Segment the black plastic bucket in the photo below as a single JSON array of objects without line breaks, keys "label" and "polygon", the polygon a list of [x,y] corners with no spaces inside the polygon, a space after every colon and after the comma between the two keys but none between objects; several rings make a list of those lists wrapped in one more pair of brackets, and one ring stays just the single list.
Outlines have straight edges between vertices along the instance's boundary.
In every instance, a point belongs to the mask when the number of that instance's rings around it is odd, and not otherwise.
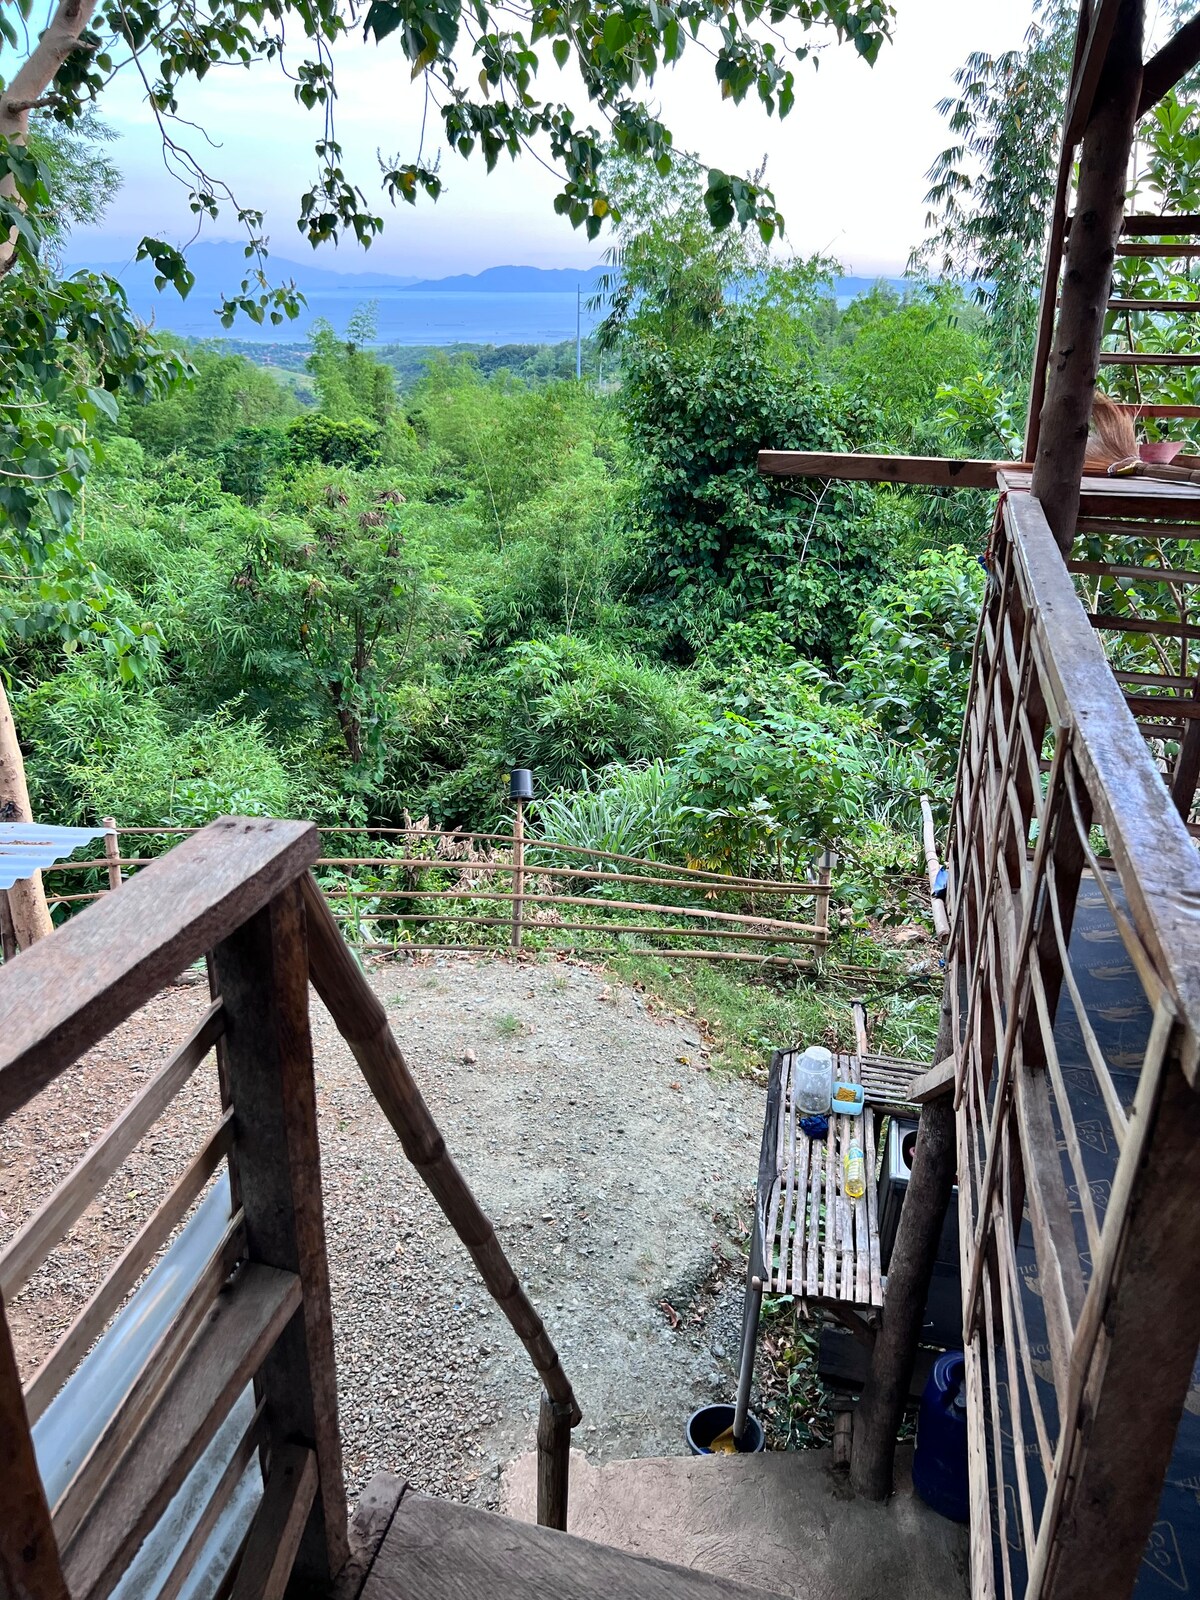
[{"label": "black plastic bucket", "polygon": [[[698,1409],[688,1419],[685,1431],[685,1439],[691,1454],[698,1456],[711,1454],[710,1443],[733,1424],[735,1407],[729,1404],[711,1404]],[[748,1413],[745,1430],[737,1453],[759,1453],[765,1450],[765,1436],[762,1426],[752,1413]]]}]

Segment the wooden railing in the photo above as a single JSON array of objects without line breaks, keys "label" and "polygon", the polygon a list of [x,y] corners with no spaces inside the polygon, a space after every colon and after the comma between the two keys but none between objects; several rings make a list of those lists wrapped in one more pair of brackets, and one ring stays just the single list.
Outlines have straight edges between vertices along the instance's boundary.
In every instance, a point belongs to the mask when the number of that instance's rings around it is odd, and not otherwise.
[{"label": "wooden railing", "polygon": [[[632,939],[641,950],[689,959],[788,967],[811,964],[830,942],[831,856],[827,853],[810,878],[795,880],[761,878],[690,867],[528,836],[414,828],[324,830],[324,852],[314,864],[335,915],[358,948],[418,952],[449,948],[472,952],[546,946],[560,953],[628,951]],[[46,871],[50,905],[73,908],[93,902],[142,869],[154,856],[139,854],[139,847],[190,835],[195,829],[121,828],[107,817],[104,857],[61,863]],[[82,891],[60,888],[81,873],[103,883]],[[392,847],[393,854],[365,854],[360,840],[377,849]],[[358,851],[336,848],[342,838],[359,845]]]},{"label": "wooden railing", "polygon": [[1200,1339],[1200,1207],[1200,1105],[1196,1094],[1200,1045],[1200,861],[1134,722],[1035,498],[1012,491],[1003,506],[976,650],[948,855],[952,928],[947,960],[954,1041],[971,1482],[972,1596],[1124,1596],[1131,1591],[1151,1531]]},{"label": "wooden railing", "polygon": [[[213,1003],[189,1036],[0,1252],[0,1292],[7,1307],[215,1047],[221,1110],[211,1127],[197,1132],[195,1153],[95,1292],[23,1387],[7,1318],[0,1313],[0,1592],[42,1600],[104,1600],[253,1386],[239,1431],[206,1489],[200,1519],[170,1553],[162,1594],[173,1595],[247,1474],[258,1474],[261,1500],[227,1578],[235,1600],[279,1595],[292,1572],[301,1585],[324,1590],[347,1558],[347,1532],[308,1006],[310,975],[404,1146],[532,1358],[545,1390],[539,1434],[539,1520],[565,1527],[569,1434],[581,1414],[553,1347],[484,1215],[450,1156],[388,1026],[385,1012],[353,959],[309,870],[318,857],[319,835],[310,824],[250,819],[216,821],[0,970],[0,1122],[19,1112],[84,1053],[196,960],[207,957]],[[175,1233],[223,1170],[226,1210],[176,1308],[157,1331],[140,1365],[93,1399],[87,1448],[73,1438],[70,1463],[49,1495],[31,1432],[89,1350],[101,1348],[112,1318]]]}]

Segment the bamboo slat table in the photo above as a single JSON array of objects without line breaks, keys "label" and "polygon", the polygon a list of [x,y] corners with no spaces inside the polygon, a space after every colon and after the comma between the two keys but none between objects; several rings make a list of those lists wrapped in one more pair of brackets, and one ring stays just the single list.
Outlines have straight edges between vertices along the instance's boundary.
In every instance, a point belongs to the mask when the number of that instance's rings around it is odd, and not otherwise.
[{"label": "bamboo slat table", "polygon": [[[771,1109],[777,1111],[773,1133],[774,1169],[771,1174],[764,1159],[759,1192],[764,1287],[768,1293],[792,1295],[812,1305],[870,1311],[883,1307],[877,1188],[877,1123],[881,1113],[917,1116],[918,1108],[907,1101],[907,1089],[925,1065],[877,1056],[838,1055],[835,1059],[835,1077],[864,1086],[866,1102],[860,1116],[830,1115],[827,1136],[811,1140],[799,1127],[801,1116],[793,1101],[793,1071],[803,1052],[793,1050],[777,1057],[781,1085]],[[863,1149],[867,1192],[859,1199],[845,1192],[845,1160],[852,1143]],[[764,1139],[764,1157],[770,1147]]]}]

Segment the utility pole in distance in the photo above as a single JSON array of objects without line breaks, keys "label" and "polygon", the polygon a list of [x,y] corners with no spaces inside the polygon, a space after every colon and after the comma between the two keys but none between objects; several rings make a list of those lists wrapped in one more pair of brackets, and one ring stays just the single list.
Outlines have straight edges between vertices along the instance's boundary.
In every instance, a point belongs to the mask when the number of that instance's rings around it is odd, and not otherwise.
[{"label": "utility pole in distance", "polygon": [[577,321],[576,344],[576,377],[577,381],[581,380],[582,373],[581,350],[581,286],[577,284]]}]

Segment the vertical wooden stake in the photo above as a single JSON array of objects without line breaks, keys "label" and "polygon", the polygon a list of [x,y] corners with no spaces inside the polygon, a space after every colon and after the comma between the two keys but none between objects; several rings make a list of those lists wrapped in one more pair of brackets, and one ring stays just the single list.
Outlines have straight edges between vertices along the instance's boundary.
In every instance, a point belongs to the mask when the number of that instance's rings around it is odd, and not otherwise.
[{"label": "vertical wooden stake", "polygon": [[[32,816],[22,753],[2,680],[0,680],[0,822],[29,822]],[[18,949],[24,949],[53,932],[53,925],[39,872],[13,884],[7,893]]]},{"label": "vertical wooden stake", "polygon": [[119,842],[115,817],[106,817],[101,820],[105,831],[105,853],[108,863],[107,870],[109,891],[120,889],[123,879],[119,864],[120,854]]},{"label": "vertical wooden stake", "polygon": [[522,929],[524,882],[524,815],[525,801],[517,797],[513,837],[513,890],[511,943],[514,950],[522,947]]},{"label": "vertical wooden stake", "polygon": [[570,1407],[554,1403],[544,1392],[541,1397],[537,1435],[538,1458],[537,1465],[537,1524],[565,1532],[567,1528],[571,1418]]}]

